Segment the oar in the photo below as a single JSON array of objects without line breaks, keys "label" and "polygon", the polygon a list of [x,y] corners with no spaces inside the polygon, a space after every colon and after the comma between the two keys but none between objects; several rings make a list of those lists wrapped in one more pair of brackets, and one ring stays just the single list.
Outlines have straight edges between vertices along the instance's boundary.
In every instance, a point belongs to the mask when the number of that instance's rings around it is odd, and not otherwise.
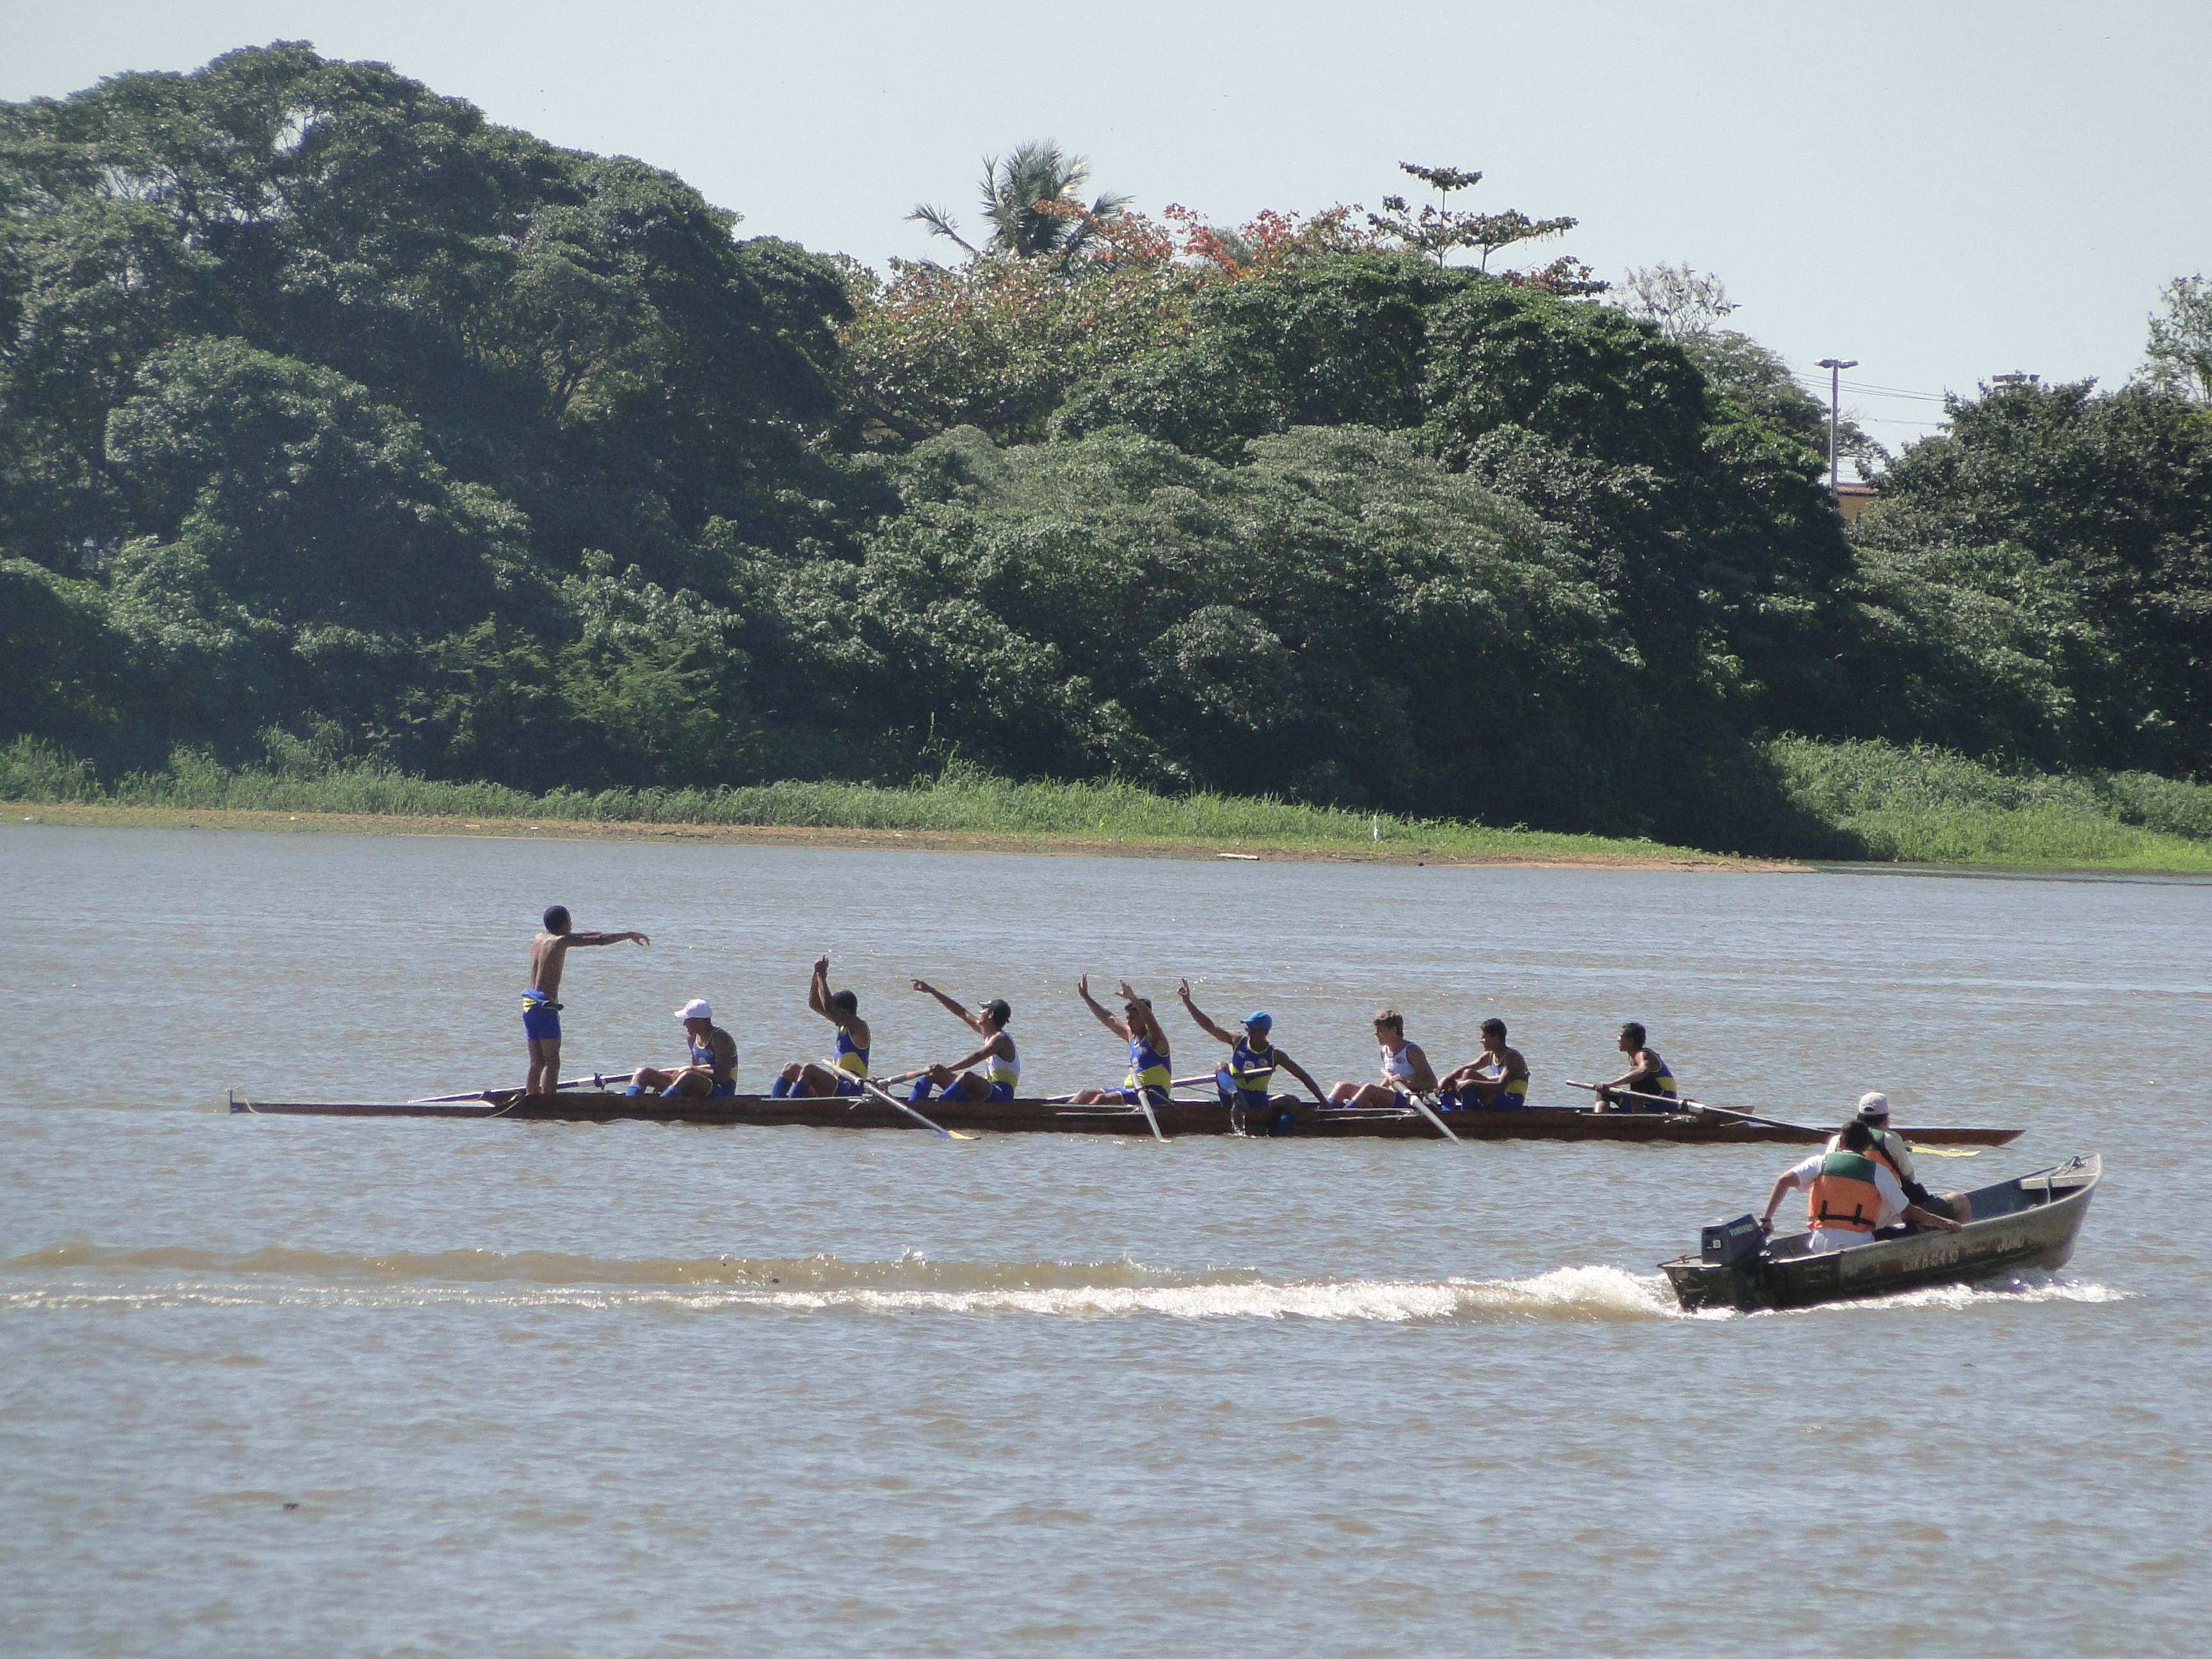
[{"label": "oar", "polygon": [[[1702,1103],[1671,1097],[1665,1097],[1612,1085],[1596,1085],[1569,1079],[1560,1079],[1570,1086],[1600,1095],[1612,1095],[1631,1099],[1645,1101],[1665,1105],[1674,1110],[1687,1106],[1702,1106]],[[1705,1107],[1705,1110],[1727,1111],[1732,1109],[1715,1107]]]},{"label": "oar", "polygon": [[933,1121],[907,1103],[900,1100],[878,1085],[872,1079],[864,1078],[859,1080],[862,1090],[884,1103],[890,1105],[943,1137],[957,1139],[975,1139],[979,1138],[975,1134],[947,1129]]},{"label": "oar", "polygon": [[[492,1094],[514,1092],[505,1089],[488,1089],[468,1092],[413,1099],[404,1103],[450,1103],[488,1099]],[[630,1081],[635,1076],[635,1072],[616,1074],[595,1074],[557,1081],[556,1090],[577,1087],[588,1083],[599,1089],[609,1083]]]},{"label": "oar", "polygon": [[[1606,1092],[1661,1105],[1676,1112],[1690,1109],[1711,1112],[1757,1126],[1780,1127],[1817,1137],[1834,1133],[1829,1129],[1776,1120],[1683,1097],[1673,1098],[1624,1089],[1607,1089]],[[1601,1086],[1562,1079],[1571,1086],[1595,1093],[1601,1091]]]},{"label": "oar", "polygon": [[[1834,1130],[1767,1118],[1687,1098],[1669,1102],[1668,1097],[1617,1089],[1614,1092],[1630,1098],[1710,1112],[1761,1126],[1789,1128],[1819,1136],[1832,1135]],[[1961,1149],[1924,1146],[1907,1140],[1906,1145],[1913,1153],[1947,1158],[1978,1157],[1980,1149]],[[1562,1079],[1575,1087],[1595,1092],[1599,1086]]]},{"label": "oar", "polygon": [[1406,1085],[1403,1091],[1425,1117],[1437,1127],[1444,1139],[1455,1144],[1462,1144],[1459,1136],[1446,1125],[1433,1107],[1433,1098],[1412,1087],[1409,1079],[1401,1079]]}]

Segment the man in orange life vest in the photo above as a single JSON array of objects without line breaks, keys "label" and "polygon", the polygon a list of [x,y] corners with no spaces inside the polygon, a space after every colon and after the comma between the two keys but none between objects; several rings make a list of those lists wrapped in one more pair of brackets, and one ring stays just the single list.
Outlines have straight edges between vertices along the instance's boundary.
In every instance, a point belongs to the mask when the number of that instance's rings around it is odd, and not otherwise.
[{"label": "man in orange life vest", "polygon": [[1773,1215],[1785,1191],[1794,1186],[1807,1190],[1808,1237],[1808,1255],[1838,1249],[1869,1242],[1876,1231],[1901,1217],[1922,1225],[1954,1232],[1961,1231],[1961,1224],[1910,1202],[1890,1167],[1873,1156],[1874,1135],[1867,1122],[1855,1119],[1840,1130],[1836,1150],[1817,1153],[1784,1172],[1775,1182],[1759,1223],[1762,1232],[1771,1233]]}]

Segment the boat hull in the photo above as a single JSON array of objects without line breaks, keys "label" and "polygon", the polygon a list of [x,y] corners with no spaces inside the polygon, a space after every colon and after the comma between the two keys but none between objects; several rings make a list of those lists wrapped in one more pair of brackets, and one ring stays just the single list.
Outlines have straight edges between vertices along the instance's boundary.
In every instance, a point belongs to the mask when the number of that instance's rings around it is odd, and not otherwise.
[{"label": "boat hull", "polygon": [[1932,1230],[1818,1255],[1804,1254],[1805,1234],[1776,1239],[1765,1251],[1735,1267],[1686,1257],[1661,1264],[1684,1309],[1734,1308],[1744,1311],[1791,1308],[1893,1294],[1930,1286],[1968,1283],[2028,1268],[2055,1269],[2070,1259],[2078,1232],[2101,1174],[2100,1157],[2093,1154],[1968,1194],[1975,1218],[1958,1234]]},{"label": "boat hull", "polygon": [[[264,1115],[584,1122],[637,1121],[713,1125],[920,1130],[923,1126],[887,1103],[865,1097],[797,1098],[747,1096],[674,1100],[610,1093],[565,1092],[553,1097],[414,1103],[278,1103],[232,1099],[233,1111]],[[1686,1144],[1816,1143],[1833,1131],[1693,1113],[1605,1113],[1563,1108],[1529,1108],[1499,1111],[1450,1111],[1441,1115],[1456,1137],[1469,1140],[1591,1140]],[[1275,1122],[1244,1122],[1245,1115],[1209,1100],[1179,1100],[1155,1109],[1161,1133],[1170,1138],[1200,1135],[1440,1139],[1434,1124],[1417,1112],[1319,1108],[1310,1102],[1280,1104]],[[1146,1118],[1133,1109],[1082,1107],[1035,1099],[979,1103],[938,1097],[919,1109],[944,1127],[975,1133],[1039,1133],[1151,1136]],[[2002,1144],[2021,1133],[2020,1129],[1905,1130],[1907,1139],[1944,1144]]]}]

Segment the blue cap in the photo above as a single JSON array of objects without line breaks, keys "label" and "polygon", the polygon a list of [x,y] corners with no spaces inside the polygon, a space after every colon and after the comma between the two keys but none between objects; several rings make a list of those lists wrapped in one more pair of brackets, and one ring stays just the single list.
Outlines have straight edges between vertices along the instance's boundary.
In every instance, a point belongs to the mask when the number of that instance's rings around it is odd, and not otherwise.
[{"label": "blue cap", "polygon": [[1246,1017],[1242,1023],[1248,1028],[1255,1028],[1265,1030],[1272,1028],[1272,1017],[1264,1011],[1256,1011]]}]

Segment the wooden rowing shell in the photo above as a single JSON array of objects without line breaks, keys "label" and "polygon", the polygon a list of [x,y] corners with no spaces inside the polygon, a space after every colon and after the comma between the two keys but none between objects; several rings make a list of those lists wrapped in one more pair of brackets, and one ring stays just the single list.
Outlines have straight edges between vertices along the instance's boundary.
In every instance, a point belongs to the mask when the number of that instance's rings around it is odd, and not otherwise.
[{"label": "wooden rowing shell", "polygon": [[[269,1115],[588,1122],[635,1121],[718,1125],[920,1130],[923,1126],[887,1104],[861,1097],[780,1098],[759,1095],[666,1100],[649,1096],[576,1092],[532,1098],[495,1091],[491,1100],[407,1103],[280,1103],[231,1098],[233,1112]],[[1469,1140],[1592,1140],[1686,1144],[1818,1143],[1833,1129],[1694,1113],[1621,1113],[1539,1107],[1503,1110],[1458,1110],[1440,1115],[1456,1137]],[[1279,1099],[1275,1123],[1238,1122],[1243,1115],[1211,1098],[1175,1101],[1155,1109],[1162,1134],[1439,1139],[1435,1126],[1418,1113],[1389,1109],[1328,1108]],[[1035,1099],[979,1103],[938,1097],[919,1109],[945,1128],[979,1133],[1039,1133],[1151,1136],[1143,1114],[1130,1107],[1071,1105]],[[2021,1129],[1901,1129],[1906,1139],[1929,1144],[2002,1145],[2019,1136]]]}]

